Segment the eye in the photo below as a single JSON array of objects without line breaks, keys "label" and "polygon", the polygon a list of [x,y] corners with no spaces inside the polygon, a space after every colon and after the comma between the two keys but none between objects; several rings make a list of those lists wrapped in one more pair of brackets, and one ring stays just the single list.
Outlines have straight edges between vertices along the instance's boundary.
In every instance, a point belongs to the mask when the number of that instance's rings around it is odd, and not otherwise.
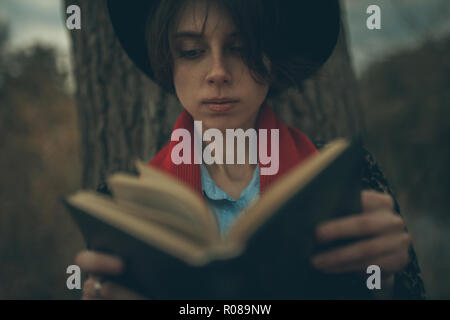
[{"label": "eye", "polygon": [[197,49],[195,50],[184,50],[180,51],[180,57],[189,58],[195,58],[204,50]]}]

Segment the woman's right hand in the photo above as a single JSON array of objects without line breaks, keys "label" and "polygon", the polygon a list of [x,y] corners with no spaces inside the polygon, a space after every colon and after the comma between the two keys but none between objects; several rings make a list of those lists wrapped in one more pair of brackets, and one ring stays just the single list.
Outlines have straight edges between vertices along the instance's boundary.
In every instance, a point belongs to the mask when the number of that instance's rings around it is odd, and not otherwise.
[{"label": "woman's right hand", "polygon": [[75,263],[85,272],[89,272],[89,278],[84,282],[82,299],[85,300],[99,299],[116,300],[137,300],[146,299],[146,298],[126,288],[109,281],[101,282],[102,276],[109,275],[120,275],[124,269],[124,265],[121,259],[117,257],[93,251],[85,250],[78,253],[75,259]]}]

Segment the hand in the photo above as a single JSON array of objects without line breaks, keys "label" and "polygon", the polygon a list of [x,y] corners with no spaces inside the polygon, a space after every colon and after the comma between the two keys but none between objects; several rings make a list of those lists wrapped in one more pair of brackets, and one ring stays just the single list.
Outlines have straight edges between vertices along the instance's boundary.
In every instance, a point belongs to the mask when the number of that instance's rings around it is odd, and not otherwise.
[{"label": "hand", "polygon": [[319,243],[323,244],[342,239],[357,237],[368,237],[365,239],[353,242],[345,246],[329,250],[312,257],[312,265],[324,273],[366,272],[368,265],[377,265],[381,268],[382,283],[392,287],[394,282],[394,274],[405,267],[409,259],[409,253],[410,237],[406,231],[403,219],[393,212],[394,206],[393,199],[388,195],[373,191],[362,191],[361,196],[363,213],[360,214],[328,221],[320,225],[316,230],[316,236]]},{"label": "hand", "polygon": [[82,270],[89,273],[89,278],[83,283],[83,300],[90,300],[94,299],[99,300],[103,299],[114,300],[136,300],[147,299],[142,296],[112,282],[101,282],[102,275],[119,275],[123,272],[124,266],[122,261],[117,257],[96,252],[84,250],[80,252],[76,257],[75,262]]}]

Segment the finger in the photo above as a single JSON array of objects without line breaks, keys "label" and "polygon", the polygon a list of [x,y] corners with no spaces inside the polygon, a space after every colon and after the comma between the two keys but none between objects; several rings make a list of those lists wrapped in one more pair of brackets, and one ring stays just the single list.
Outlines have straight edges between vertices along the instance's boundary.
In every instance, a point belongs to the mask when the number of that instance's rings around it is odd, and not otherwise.
[{"label": "finger", "polygon": [[106,282],[102,284],[102,287],[100,291],[101,292],[101,296],[105,298],[105,299],[116,300],[146,300],[146,298],[126,288],[116,284],[112,282]]},{"label": "finger", "polygon": [[408,248],[404,248],[406,249],[401,249],[389,254],[384,255],[376,258],[372,261],[367,261],[368,265],[372,264],[377,265],[381,268],[382,273],[388,273],[388,274],[397,272],[404,269],[408,263],[410,257]]},{"label": "finger", "polygon": [[394,210],[394,202],[392,197],[388,194],[378,192],[371,190],[366,190],[361,192],[361,203],[363,212],[368,212],[383,208],[385,209]]},{"label": "finger", "polygon": [[405,232],[398,233],[398,232],[366,240],[362,240],[350,245],[323,253],[317,255],[312,258],[312,262],[315,267],[321,270],[332,268],[337,268],[357,262],[374,258],[393,251],[408,248],[410,244],[410,236]]},{"label": "finger", "polygon": [[124,268],[123,263],[120,258],[105,254],[97,252],[85,250],[78,254],[75,260],[76,264],[84,271],[96,274],[103,274],[118,275],[122,273]]},{"label": "finger", "polygon": [[366,272],[368,266],[372,265],[376,265],[380,267],[381,272],[381,276],[387,276],[391,274],[399,271],[403,269],[407,264],[409,260],[409,253],[407,249],[400,249],[375,258],[352,263],[345,265],[337,267],[328,268],[322,271],[327,273],[336,274],[352,272]]},{"label": "finger", "polygon": [[97,292],[96,288],[95,290],[96,283],[101,280],[100,279],[96,277],[90,277],[84,282],[83,287],[83,291],[82,300],[97,300],[102,299]]},{"label": "finger", "polygon": [[354,215],[342,218],[335,219],[324,223],[316,229],[316,237],[319,243],[324,243],[340,239],[351,238],[355,238],[367,236],[371,236],[387,232],[400,231],[404,230],[404,221],[399,215],[395,215],[393,212],[385,210],[380,210],[368,215],[364,214]]}]

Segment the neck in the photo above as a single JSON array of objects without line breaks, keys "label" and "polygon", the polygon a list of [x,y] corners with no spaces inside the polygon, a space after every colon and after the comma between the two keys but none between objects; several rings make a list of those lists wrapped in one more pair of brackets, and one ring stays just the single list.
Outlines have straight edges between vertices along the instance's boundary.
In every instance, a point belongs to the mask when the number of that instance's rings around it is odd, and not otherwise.
[{"label": "neck", "polygon": [[[212,176],[221,176],[226,178],[232,181],[236,181],[247,180],[249,176],[252,176],[254,171],[257,165],[250,163],[249,150],[249,139],[245,139],[245,150],[238,150],[237,143],[234,143],[234,160],[232,164],[227,164],[225,160],[227,159],[227,149],[229,153],[231,151],[226,145],[226,139],[224,139],[223,164],[214,163],[209,165],[205,164],[206,167]],[[245,160],[243,164],[238,164],[238,152],[245,152]],[[207,146],[210,142],[203,142],[203,149]]]},{"label": "neck", "polygon": [[[233,137],[233,142],[227,145],[228,141],[226,134],[226,129],[221,130],[223,139],[223,146],[222,163],[205,164],[206,167],[211,175],[216,177],[219,176],[231,181],[237,181],[248,180],[248,177],[253,175],[256,165],[255,163],[250,163],[250,138],[244,138],[245,144],[244,151],[237,141],[235,137]],[[255,129],[256,125],[256,117],[254,118],[251,124],[240,128],[245,132],[250,128]],[[203,141],[202,146],[202,153],[209,144],[214,142],[212,141]],[[238,163],[238,156],[243,154],[245,154],[245,158],[244,163]],[[232,159],[231,164],[228,160],[227,155]],[[202,134],[207,130],[205,127]]]}]

